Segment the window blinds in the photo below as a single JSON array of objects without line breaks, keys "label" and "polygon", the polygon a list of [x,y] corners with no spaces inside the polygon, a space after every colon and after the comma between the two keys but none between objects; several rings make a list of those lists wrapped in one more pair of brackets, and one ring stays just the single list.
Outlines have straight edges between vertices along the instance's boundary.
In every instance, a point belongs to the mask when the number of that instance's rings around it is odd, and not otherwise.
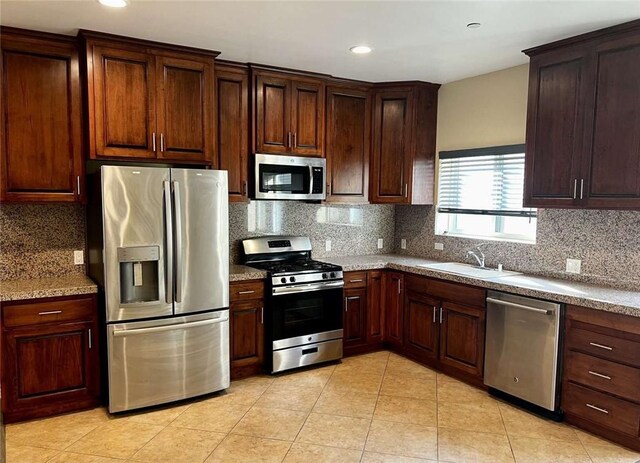
[{"label": "window blinds", "polygon": [[536,217],[536,209],[523,208],[524,163],[524,145],[510,145],[487,148],[440,152],[438,211],[444,213],[471,214],[506,216]]}]

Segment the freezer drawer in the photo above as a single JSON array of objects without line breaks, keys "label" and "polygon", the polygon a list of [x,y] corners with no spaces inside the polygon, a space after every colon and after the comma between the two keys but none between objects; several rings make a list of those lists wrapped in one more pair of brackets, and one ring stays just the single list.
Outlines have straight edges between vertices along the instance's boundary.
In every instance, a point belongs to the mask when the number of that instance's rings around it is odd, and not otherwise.
[{"label": "freezer drawer", "polygon": [[559,406],[557,398],[559,375],[558,367],[561,305],[554,303],[499,292],[489,291],[487,297],[487,317],[484,383],[488,386],[554,412]]},{"label": "freezer drawer", "polygon": [[183,399],[227,388],[230,382],[229,361],[229,310],[220,310],[203,314],[158,320],[108,325],[109,410],[114,413]]}]

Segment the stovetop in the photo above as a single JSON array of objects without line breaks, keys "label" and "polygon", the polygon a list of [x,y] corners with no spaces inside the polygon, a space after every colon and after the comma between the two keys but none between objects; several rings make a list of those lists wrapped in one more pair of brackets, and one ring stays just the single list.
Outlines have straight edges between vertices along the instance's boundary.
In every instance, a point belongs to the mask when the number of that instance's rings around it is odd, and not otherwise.
[{"label": "stovetop", "polygon": [[248,263],[248,265],[267,271],[273,276],[322,272],[334,272],[342,270],[340,266],[310,259],[298,259],[294,260],[268,261]]}]

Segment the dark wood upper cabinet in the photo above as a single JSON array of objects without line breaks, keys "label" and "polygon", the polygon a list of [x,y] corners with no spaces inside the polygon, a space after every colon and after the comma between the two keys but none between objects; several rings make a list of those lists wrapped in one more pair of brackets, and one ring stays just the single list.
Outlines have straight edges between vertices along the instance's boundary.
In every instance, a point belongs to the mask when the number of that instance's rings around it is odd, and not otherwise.
[{"label": "dark wood upper cabinet", "polygon": [[82,122],[78,48],[73,38],[6,28],[2,28],[0,33],[2,54],[0,73],[0,121],[2,128],[0,132],[1,157],[0,176],[0,201],[21,202],[70,202],[82,200],[84,178],[82,160]]},{"label": "dark wood upper cabinet", "polygon": [[418,204],[433,204],[437,101],[437,92],[440,85],[425,83],[417,83],[409,85],[380,84],[375,86],[375,95],[373,115],[373,147],[371,181],[371,200],[375,203]]},{"label": "dark wood upper cabinet", "polygon": [[524,51],[531,57],[530,70],[525,181],[525,206],[610,209],[640,209],[640,90],[640,20],[631,22]]},{"label": "dark wood upper cabinet", "polygon": [[247,67],[238,65],[222,65],[217,63],[215,75],[216,84],[217,112],[216,116],[217,126],[217,168],[228,171],[229,200],[233,202],[244,202],[248,200],[249,119],[249,79]]},{"label": "dark wood upper cabinet", "polygon": [[213,112],[214,108],[213,99],[214,92],[213,71],[213,60],[176,58],[165,56],[156,56],[157,117],[157,130],[160,135],[159,158],[166,159],[203,162],[212,163],[215,132]]},{"label": "dark wood upper cabinet", "polygon": [[277,154],[291,154],[309,156],[324,156],[324,98],[325,86],[323,80],[292,74],[258,70],[254,70],[254,105],[255,111],[254,122],[255,152]]},{"label": "dark wood upper cabinet", "polygon": [[88,111],[88,153],[90,159],[140,159],[213,164],[215,157],[215,106],[214,59],[217,53],[85,31],[80,32],[86,56],[86,103]]},{"label": "dark wood upper cabinet", "polygon": [[326,135],[327,173],[327,202],[344,203],[367,203],[369,199],[369,178],[371,102],[370,92],[365,88],[342,86],[329,86],[327,90],[327,112]]}]

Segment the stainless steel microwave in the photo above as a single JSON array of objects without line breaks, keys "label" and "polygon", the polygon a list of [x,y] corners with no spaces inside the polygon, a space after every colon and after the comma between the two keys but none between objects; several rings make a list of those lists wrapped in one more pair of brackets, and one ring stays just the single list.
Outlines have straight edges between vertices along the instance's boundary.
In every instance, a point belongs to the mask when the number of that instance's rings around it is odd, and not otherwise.
[{"label": "stainless steel microwave", "polygon": [[314,200],[323,200],[327,197],[325,193],[326,175],[326,160],[322,158],[315,158],[295,156],[271,155],[256,153],[255,158],[255,199]]}]

